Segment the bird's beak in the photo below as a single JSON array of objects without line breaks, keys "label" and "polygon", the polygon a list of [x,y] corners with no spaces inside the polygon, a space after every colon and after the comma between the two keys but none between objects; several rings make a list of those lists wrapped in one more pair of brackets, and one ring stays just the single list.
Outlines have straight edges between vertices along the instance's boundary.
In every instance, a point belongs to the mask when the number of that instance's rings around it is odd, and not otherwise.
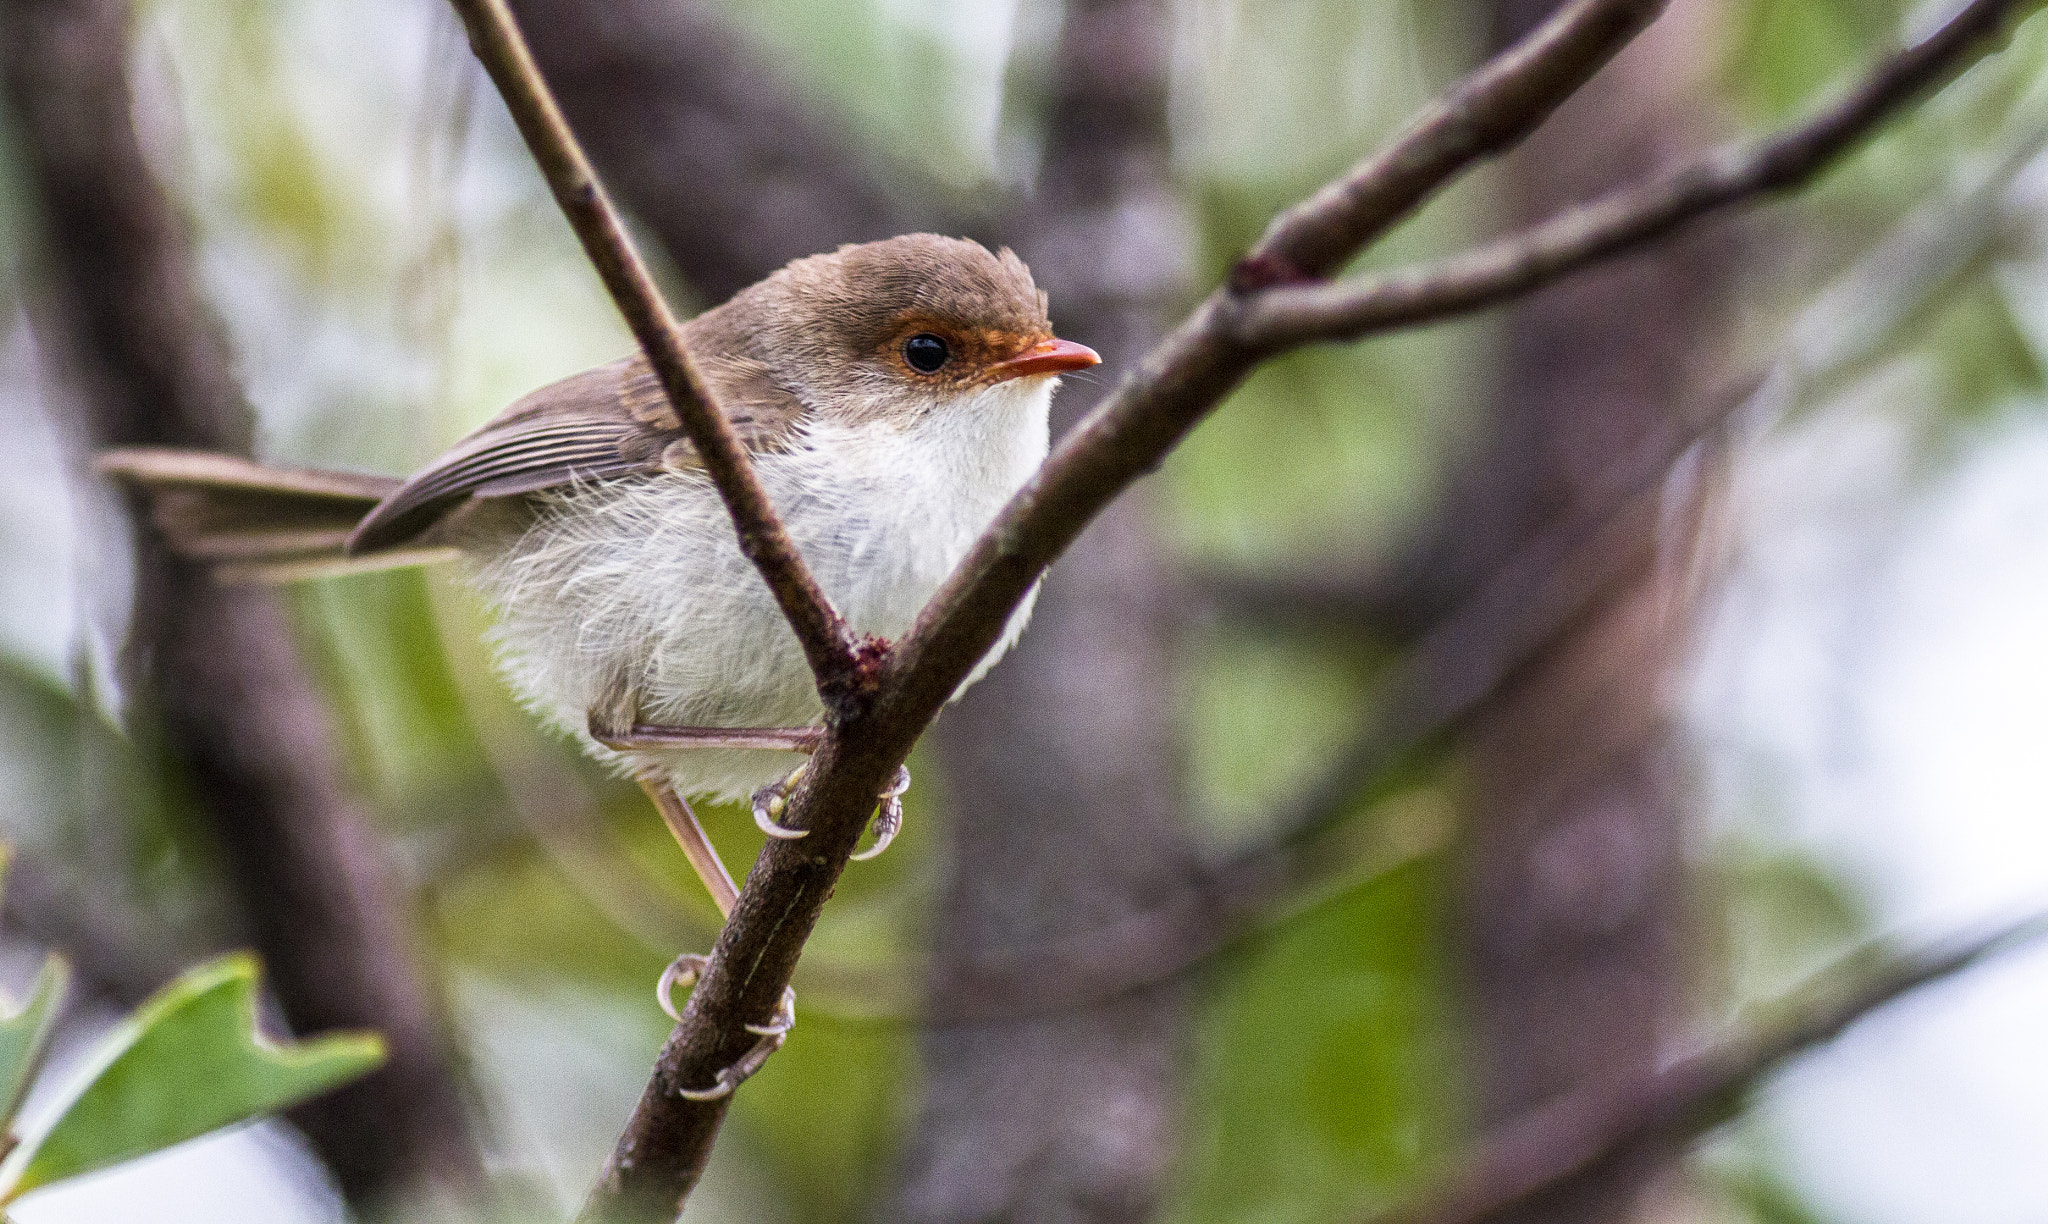
[{"label": "bird's beak", "polygon": [[1094,350],[1082,344],[1060,339],[1048,339],[1032,346],[1017,356],[992,366],[996,382],[1024,376],[1054,374],[1081,369],[1100,364],[1101,358]]}]

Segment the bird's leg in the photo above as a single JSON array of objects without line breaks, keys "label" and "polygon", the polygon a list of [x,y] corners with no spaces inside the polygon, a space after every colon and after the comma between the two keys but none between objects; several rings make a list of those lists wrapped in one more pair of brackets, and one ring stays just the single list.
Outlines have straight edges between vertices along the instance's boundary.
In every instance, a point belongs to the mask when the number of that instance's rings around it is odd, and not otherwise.
[{"label": "bird's leg", "polygon": [[[629,729],[607,724],[596,709],[589,717],[589,733],[597,742],[617,750],[697,748],[702,749],[764,749],[807,753],[814,752],[825,736],[822,728],[742,728],[688,727],[632,722]],[[786,827],[777,821],[806,766],[800,766],[784,778],[753,793],[751,807],[756,824],[768,836],[784,840],[802,839],[809,831]],[[888,787],[880,793],[874,827],[877,837],[875,845],[853,857],[857,862],[872,859],[885,850],[900,830],[903,817],[901,798],[911,783],[907,767],[900,767]]]},{"label": "bird's leg", "polygon": [[[640,782],[710,892],[722,915],[729,917],[738,891],[686,801],[660,776],[650,773],[641,775]],[[710,1101],[729,1095],[737,1085],[755,1073],[786,1040],[796,1021],[794,988],[785,987],[776,1013],[767,1024],[743,1026],[760,1039],[738,1061],[718,1072],[712,1088],[700,1090],[678,1089],[679,1094],[689,1100]],[[692,986],[710,959],[702,954],[683,953],[662,974],[657,985],[657,1002],[672,1019],[682,1020],[673,996],[675,988]]]},{"label": "bird's leg", "polygon": [[636,722],[624,727],[603,726],[593,715],[589,729],[590,736],[604,746],[618,750],[680,748],[781,750],[807,753],[815,751],[825,735],[822,728],[735,728],[671,726]]},{"label": "bird's leg", "polygon": [[723,916],[729,917],[738,895],[737,888],[688,804],[659,772],[650,771],[640,774],[638,781],[655,805],[672,834],[711,895]]}]

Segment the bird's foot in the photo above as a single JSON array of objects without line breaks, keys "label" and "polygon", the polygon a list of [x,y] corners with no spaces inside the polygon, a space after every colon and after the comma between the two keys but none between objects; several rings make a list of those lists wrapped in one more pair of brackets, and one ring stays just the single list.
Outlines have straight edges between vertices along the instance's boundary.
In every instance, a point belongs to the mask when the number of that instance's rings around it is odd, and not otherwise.
[{"label": "bird's foot", "polygon": [[878,797],[878,809],[871,825],[877,839],[870,849],[852,855],[853,861],[867,861],[882,854],[893,841],[900,830],[903,820],[903,807],[901,797],[911,785],[911,775],[906,765],[899,767],[891,782]]},{"label": "bird's foot", "polygon": [[[775,1014],[767,1024],[744,1026],[747,1031],[759,1039],[741,1058],[715,1075],[713,1087],[699,1090],[678,1088],[678,1094],[691,1101],[713,1101],[730,1095],[739,1084],[760,1070],[770,1056],[783,1045],[795,1024],[795,995],[792,987],[785,987]],[[657,998],[664,1012],[680,1023],[681,1015],[674,1002],[673,991],[679,987],[692,987],[710,960],[702,954],[685,953],[677,957],[662,974],[657,987]]]},{"label": "bird's foot", "polygon": [[[855,861],[866,861],[876,857],[888,848],[900,830],[903,819],[902,796],[911,785],[911,776],[906,766],[899,767],[891,782],[878,796],[878,808],[872,823],[876,836],[875,845],[850,857]],[[808,830],[790,828],[779,823],[779,817],[786,808],[788,798],[807,767],[801,766],[786,777],[763,787],[752,796],[752,810],[756,824],[769,837],[791,841],[808,835]]]},{"label": "bird's foot", "polygon": [[783,778],[760,788],[752,795],[751,808],[755,824],[769,837],[784,840],[795,840],[807,836],[808,830],[790,828],[779,823],[778,818],[786,808],[788,799],[808,765],[801,765]]}]

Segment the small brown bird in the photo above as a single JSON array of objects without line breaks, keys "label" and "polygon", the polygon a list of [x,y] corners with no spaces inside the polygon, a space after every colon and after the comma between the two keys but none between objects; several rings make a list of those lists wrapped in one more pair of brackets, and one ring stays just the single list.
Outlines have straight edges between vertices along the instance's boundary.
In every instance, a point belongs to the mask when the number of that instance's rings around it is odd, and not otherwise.
[{"label": "small brown bird", "polygon": [[[757,821],[774,836],[802,836],[773,822],[794,763],[815,743],[824,713],[799,643],[738,543],[725,509],[644,358],[635,355],[531,392],[409,480],[274,468],[211,452],[140,449],[103,454],[98,466],[149,491],[154,523],[178,552],[218,564],[227,577],[281,580],[457,557],[500,618],[493,642],[506,675],[528,705],[646,787],[724,913],[737,893],[682,796],[754,797]],[[857,632],[899,637],[996,512],[1045,458],[1049,401],[1060,374],[1097,364],[1095,352],[1052,335],[1045,298],[1021,259],[970,242],[919,233],[798,260],[685,325],[685,341],[710,390],[746,446],[772,502],[818,582]],[[878,853],[900,819],[901,775],[877,820]],[[977,679],[1014,641],[1029,613],[1028,601],[973,676]]]}]

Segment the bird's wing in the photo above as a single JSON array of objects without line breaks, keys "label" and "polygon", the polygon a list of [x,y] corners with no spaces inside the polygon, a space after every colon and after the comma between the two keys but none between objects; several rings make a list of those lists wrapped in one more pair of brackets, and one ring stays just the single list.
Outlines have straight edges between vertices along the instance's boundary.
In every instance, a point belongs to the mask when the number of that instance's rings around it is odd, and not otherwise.
[{"label": "bird's wing", "polygon": [[[409,543],[469,499],[511,497],[584,481],[665,470],[678,471],[702,466],[644,355],[636,355],[571,376],[525,396],[388,495],[356,526],[348,541],[348,554],[360,555]],[[796,394],[777,380],[767,364],[732,355],[698,362],[701,372],[744,446],[752,453],[785,449],[794,442],[804,410]]]}]

